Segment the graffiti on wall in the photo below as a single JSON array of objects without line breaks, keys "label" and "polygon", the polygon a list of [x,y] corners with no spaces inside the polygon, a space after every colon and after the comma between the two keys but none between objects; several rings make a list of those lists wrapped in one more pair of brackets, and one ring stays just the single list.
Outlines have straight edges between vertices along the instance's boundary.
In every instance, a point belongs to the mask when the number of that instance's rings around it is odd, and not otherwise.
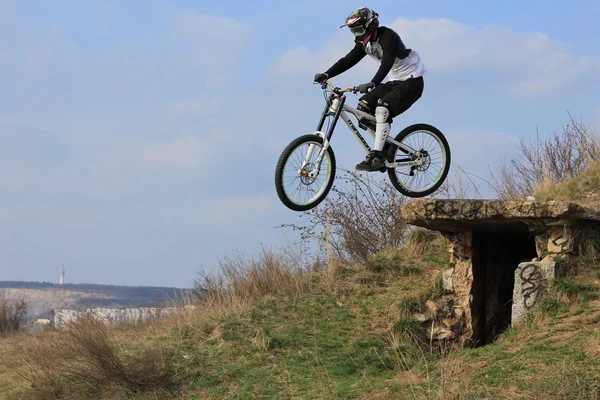
[{"label": "graffiti on wall", "polygon": [[509,206],[505,202],[497,201],[490,201],[478,200],[474,201],[456,200],[434,200],[424,205],[424,214],[425,218],[453,218],[458,217],[462,218],[475,219],[487,218],[496,216],[509,214],[522,217],[541,217],[548,213],[547,207],[544,204],[532,202],[524,202]]},{"label": "graffiti on wall", "polygon": [[538,300],[541,296],[544,289],[544,280],[537,264],[531,263],[524,266],[520,271],[519,276],[521,287],[521,293],[525,310],[529,310],[537,304]]}]

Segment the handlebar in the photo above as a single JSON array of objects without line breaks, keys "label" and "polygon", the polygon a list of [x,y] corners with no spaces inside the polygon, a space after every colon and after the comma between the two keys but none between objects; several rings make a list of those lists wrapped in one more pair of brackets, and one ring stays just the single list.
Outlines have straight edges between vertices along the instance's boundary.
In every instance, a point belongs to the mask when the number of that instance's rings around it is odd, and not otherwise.
[{"label": "handlebar", "polygon": [[341,95],[346,92],[350,92],[357,93],[358,91],[358,87],[356,86],[351,86],[344,89],[339,88],[335,87],[327,80],[326,80],[321,83],[321,88],[324,89],[328,86],[329,86],[333,93],[340,95]]}]

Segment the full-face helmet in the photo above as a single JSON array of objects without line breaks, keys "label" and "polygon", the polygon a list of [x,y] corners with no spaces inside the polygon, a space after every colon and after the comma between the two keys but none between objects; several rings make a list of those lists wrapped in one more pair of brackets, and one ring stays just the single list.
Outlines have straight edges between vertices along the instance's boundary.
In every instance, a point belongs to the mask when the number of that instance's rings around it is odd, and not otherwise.
[{"label": "full-face helmet", "polygon": [[341,27],[348,26],[350,30],[355,36],[355,41],[365,45],[373,36],[379,25],[378,14],[369,8],[364,7],[356,10],[349,15]]}]

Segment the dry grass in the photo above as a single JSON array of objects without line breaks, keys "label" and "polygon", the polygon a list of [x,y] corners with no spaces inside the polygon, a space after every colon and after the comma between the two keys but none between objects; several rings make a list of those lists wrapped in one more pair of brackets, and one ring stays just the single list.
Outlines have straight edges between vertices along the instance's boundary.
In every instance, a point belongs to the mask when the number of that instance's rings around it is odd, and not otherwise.
[{"label": "dry grass", "polygon": [[402,248],[403,254],[414,259],[419,259],[428,254],[432,254],[444,258],[448,257],[448,240],[442,236],[439,232],[417,227],[408,234]]},{"label": "dry grass", "polygon": [[26,346],[33,341],[38,334],[33,335],[25,333],[21,333],[0,339],[0,398],[8,398],[21,392],[21,393],[29,387],[29,383],[23,377],[26,372],[28,367],[23,361],[22,353],[19,350],[19,346]]},{"label": "dry grass", "polygon": [[[405,247],[383,251],[356,265],[330,264],[334,270],[301,267],[299,263],[291,265],[287,255],[264,252],[259,258],[243,262],[242,258],[223,261],[222,272],[202,287],[204,295],[195,305],[167,318],[146,322],[134,327],[108,327],[93,319],[83,320],[69,330],[27,336],[22,345],[28,364],[24,365],[11,349],[11,377],[26,376],[34,387],[27,392],[23,379],[9,389],[14,393],[28,393],[32,399],[68,398],[177,398],[175,392],[186,398],[234,398],[241,394],[257,398],[276,391],[288,398],[472,399],[487,398],[546,399],[595,398],[599,374],[597,363],[580,359],[580,353],[600,354],[600,335],[594,332],[599,324],[595,314],[574,314],[587,289],[564,282],[554,300],[563,304],[558,315],[568,309],[572,316],[557,323],[550,303],[545,312],[535,313],[526,324],[503,335],[499,341],[485,348],[449,353],[432,351],[422,333],[422,327],[402,311],[404,306],[421,302],[434,293],[440,271],[446,268],[448,253],[444,237],[416,230],[409,234]],[[331,299],[332,294],[339,304],[321,309],[323,299]],[[364,371],[359,375],[345,375],[358,364]],[[555,341],[545,345],[546,334],[554,331]],[[600,306],[593,300],[588,309]],[[370,279],[356,279],[369,273]]]},{"label": "dry grass", "polygon": [[263,250],[259,257],[249,259],[239,256],[232,258],[226,258],[221,264],[220,269],[216,275],[201,274],[200,278],[196,280],[195,287],[201,298],[198,305],[205,309],[241,309],[251,303],[269,296],[299,296],[310,290],[314,283],[311,278],[314,274],[315,270],[309,266],[302,265],[302,260],[298,260],[293,252],[287,251],[279,252]]},{"label": "dry grass", "polygon": [[600,161],[595,161],[588,164],[581,174],[567,181],[555,183],[551,182],[547,182],[543,185],[539,186],[534,192],[535,197],[540,200],[556,200],[575,201],[583,205],[595,207],[600,206]]}]

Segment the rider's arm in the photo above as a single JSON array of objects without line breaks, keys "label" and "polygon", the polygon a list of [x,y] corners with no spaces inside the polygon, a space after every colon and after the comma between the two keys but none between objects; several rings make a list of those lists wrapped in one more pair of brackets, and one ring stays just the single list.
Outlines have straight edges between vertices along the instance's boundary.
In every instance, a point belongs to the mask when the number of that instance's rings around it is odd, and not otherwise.
[{"label": "rider's arm", "polygon": [[366,54],[363,48],[360,44],[356,44],[354,48],[344,57],[340,59],[330,68],[326,72],[329,78],[336,76],[344,72],[352,67],[365,57]]},{"label": "rider's arm", "polygon": [[390,29],[385,29],[381,34],[379,41],[383,51],[383,57],[379,68],[372,80],[376,85],[379,85],[387,75],[391,69],[395,61],[396,57],[403,53],[407,54],[402,56],[405,57],[411,51],[405,49],[399,35]]}]

